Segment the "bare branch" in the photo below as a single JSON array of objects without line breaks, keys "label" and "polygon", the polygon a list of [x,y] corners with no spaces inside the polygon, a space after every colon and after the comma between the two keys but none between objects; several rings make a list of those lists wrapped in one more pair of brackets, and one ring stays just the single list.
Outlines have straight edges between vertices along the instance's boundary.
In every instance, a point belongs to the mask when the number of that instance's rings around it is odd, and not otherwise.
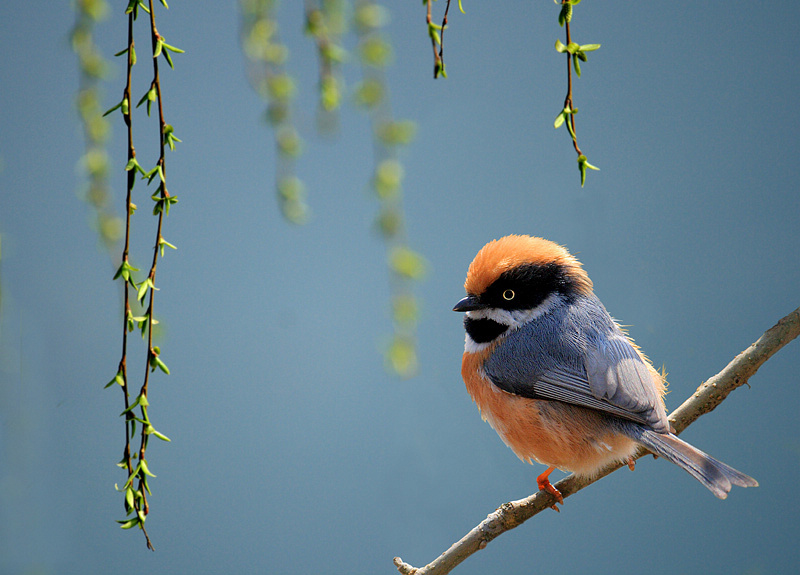
[{"label": "bare branch", "polygon": [[[771,357],[785,345],[800,335],[800,307],[783,318],[745,350],[738,355],[720,372],[699,386],[696,392],[671,414],[669,419],[678,434],[701,416],[713,410],[735,389],[748,383],[749,378]],[[485,547],[491,541],[503,533],[518,526],[535,515],[555,504],[555,498],[547,492],[540,491],[523,499],[503,504],[478,525],[431,563],[421,568],[416,568],[396,557],[394,563],[400,573],[407,575],[443,575],[448,573],[472,554]],[[609,468],[593,479],[579,478],[571,474],[554,485],[565,498],[612,473],[625,464],[619,464]],[[642,448],[635,458],[645,455],[647,451]]]}]

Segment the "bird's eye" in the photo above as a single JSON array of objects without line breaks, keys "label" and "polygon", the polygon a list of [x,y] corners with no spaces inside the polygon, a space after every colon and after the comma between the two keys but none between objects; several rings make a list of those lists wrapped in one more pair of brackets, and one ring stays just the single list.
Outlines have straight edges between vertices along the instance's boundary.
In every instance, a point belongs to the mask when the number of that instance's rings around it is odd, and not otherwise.
[{"label": "bird's eye", "polygon": [[505,300],[509,301],[513,300],[515,296],[515,293],[512,289],[508,289],[504,291],[502,295]]}]

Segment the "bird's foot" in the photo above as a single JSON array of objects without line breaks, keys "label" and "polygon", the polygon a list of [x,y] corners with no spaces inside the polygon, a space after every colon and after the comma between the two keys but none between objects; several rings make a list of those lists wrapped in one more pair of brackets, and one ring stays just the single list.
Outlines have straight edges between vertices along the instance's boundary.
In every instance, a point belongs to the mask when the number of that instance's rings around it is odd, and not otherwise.
[{"label": "bird's foot", "polygon": [[[540,490],[549,493],[556,499],[557,503],[561,503],[563,506],[563,497],[560,491],[553,486],[549,480],[549,475],[555,468],[550,466],[546,471],[537,477],[537,485]],[[557,512],[561,512],[555,503],[550,507]]]}]

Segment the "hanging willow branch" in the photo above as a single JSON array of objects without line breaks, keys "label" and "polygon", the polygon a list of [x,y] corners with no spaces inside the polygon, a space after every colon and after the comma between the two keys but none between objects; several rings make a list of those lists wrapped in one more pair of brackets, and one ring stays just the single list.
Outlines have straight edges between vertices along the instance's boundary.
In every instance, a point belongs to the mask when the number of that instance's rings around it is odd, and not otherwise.
[{"label": "hanging willow branch", "polygon": [[580,45],[572,41],[570,25],[574,12],[573,7],[582,0],[561,0],[561,8],[558,19],[560,25],[565,27],[566,39],[566,45],[559,40],[556,41],[555,46],[556,51],[566,55],[567,71],[567,92],[562,110],[556,118],[553,126],[557,129],[564,123],[572,139],[573,146],[578,156],[577,160],[581,179],[581,187],[585,184],[587,169],[600,170],[595,166],[590,164],[578,145],[575,123],[575,115],[579,111],[573,101],[573,90],[572,73],[573,69],[579,78],[581,74],[580,61],[587,62],[586,53],[599,49],[601,44],[592,44]]},{"label": "hanging willow branch", "polygon": [[[144,534],[148,549],[154,549],[144,525],[149,509],[147,498],[150,493],[148,478],[154,477],[145,458],[149,438],[152,435],[164,441],[171,441],[153,426],[148,413],[148,389],[151,373],[157,369],[169,375],[169,369],[161,357],[161,349],[153,343],[154,327],[157,323],[154,314],[154,300],[156,288],[156,272],[159,255],[163,258],[166,247],[177,249],[162,236],[164,219],[178,199],[176,195],[169,195],[166,184],[166,148],[173,150],[181,140],[175,135],[173,127],[165,122],[162,91],[158,63],[160,56],[173,68],[171,53],[183,53],[181,49],[166,43],[165,38],[157,31],[153,0],[146,6],[142,0],[130,0],[125,12],[127,16],[127,47],[115,55],[127,57],[127,77],[122,100],[104,114],[120,109],[127,129],[127,176],[126,221],[122,261],[114,277],[123,281],[123,324],[122,353],[116,375],[105,387],[117,384],[122,388],[125,408],[121,414],[125,419],[125,444],[122,459],[117,465],[126,471],[127,479],[117,490],[123,493],[126,518],[118,521],[123,529],[140,528]],[[149,14],[153,75],[148,89],[137,103],[136,109],[145,103],[148,117],[155,102],[158,114],[157,132],[159,157],[153,169],[145,170],[139,163],[134,145],[132,93],[132,69],[137,61],[133,31],[140,9]],[[137,283],[133,274],[139,270],[130,264],[130,246],[132,219],[137,207],[133,201],[133,190],[138,176],[150,183],[157,180],[157,190],[151,196],[154,206],[152,212],[157,218],[156,231],[151,267],[145,279]],[[128,334],[138,327],[146,343],[146,359],[143,383],[137,396],[131,401],[127,359],[129,343]],[[136,290],[138,303],[142,306],[149,295],[148,305],[142,316],[133,316],[130,295],[132,290]],[[131,446],[139,423],[140,444],[135,453]],[[162,5],[167,8],[165,0],[160,0]]]},{"label": "hanging willow branch", "polygon": [[[735,389],[747,384],[749,380],[766,361],[788,343],[800,335],[800,307],[783,318],[756,341],[732,360],[723,370],[700,385],[694,394],[672,413],[669,419],[676,432],[680,433],[701,416],[713,410]],[[394,564],[402,575],[443,575],[449,573],[472,554],[486,547],[488,543],[503,533],[520,525],[538,513],[553,506],[555,502],[554,496],[544,491],[539,491],[531,496],[504,504],[432,562],[421,568],[415,568],[396,556]],[[573,474],[559,481],[555,486],[565,498],[575,493],[626,465],[618,464],[610,467],[594,479],[580,478]],[[636,455],[637,459],[648,452],[642,450]]]}]

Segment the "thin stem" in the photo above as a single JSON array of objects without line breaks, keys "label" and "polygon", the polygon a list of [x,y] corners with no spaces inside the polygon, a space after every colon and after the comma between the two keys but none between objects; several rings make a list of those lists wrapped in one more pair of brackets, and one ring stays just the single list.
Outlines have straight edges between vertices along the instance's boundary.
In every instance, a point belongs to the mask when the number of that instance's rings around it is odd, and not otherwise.
[{"label": "thin stem", "polygon": [[434,70],[434,79],[437,78],[439,73],[442,69],[442,61],[436,46],[436,42],[432,34],[430,34],[432,19],[432,0],[426,0],[427,11],[426,20],[431,40],[435,63]]},{"label": "thin stem", "polygon": [[[130,312],[129,285],[126,280],[123,285],[124,296],[123,321],[122,356],[120,361],[119,370],[122,374],[124,402],[126,412],[125,439],[125,447],[124,456],[127,464],[128,476],[133,472],[132,462],[130,456],[130,442],[129,423],[132,417],[129,411],[129,391],[127,373],[127,356],[128,316]],[[127,65],[127,81],[123,97],[128,100],[127,113],[122,114],[127,128],[128,146],[128,162],[134,159],[136,154],[133,145],[133,140],[131,114],[132,110],[131,101],[131,74],[133,63],[134,44],[133,33],[133,13],[128,14],[128,42]],[[129,261],[132,191],[135,181],[135,170],[128,170],[127,176],[126,216],[125,237],[122,259],[125,264]]]},{"label": "thin stem", "polygon": [[440,64],[444,70],[443,54],[444,34],[448,21],[448,14],[451,0],[447,0],[446,6],[441,27],[440,39],[439,58]]},{"label": "thin stem", "polygon": [[[564,107],[565,108],[573,109],[572,80],[572,59],[574,56],[569,52],[567,52],[567,71],[568,85],[567,94],[565,98]],[[565,21],[566,37],[566,43],[568,46],[571,42],[570,23]],[[570,122],[573,134],[576,134],[575,129],[575,114],[572,112],[566,120]],[[575,151],[579,155],[583,155],[577,143],[577,137],[572,138]],[[562,4],[565,2],[562,0]]]}]

